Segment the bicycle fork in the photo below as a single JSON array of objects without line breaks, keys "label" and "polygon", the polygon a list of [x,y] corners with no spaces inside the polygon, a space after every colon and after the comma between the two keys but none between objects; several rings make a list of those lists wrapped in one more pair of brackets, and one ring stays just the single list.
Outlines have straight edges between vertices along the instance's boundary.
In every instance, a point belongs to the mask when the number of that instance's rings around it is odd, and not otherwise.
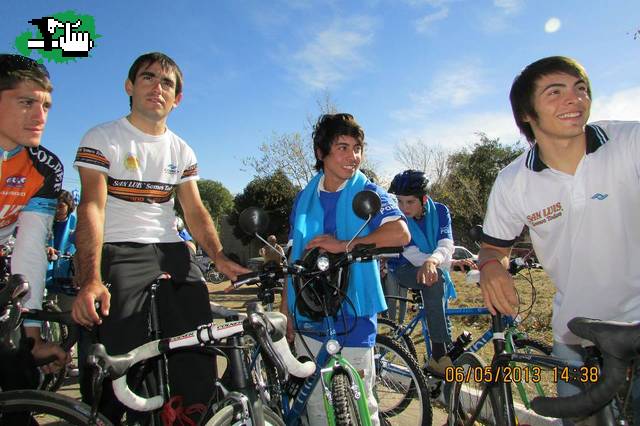
[{"label": "bicycle fork", "polygon": [[362,426],[371,426],[371,416],[369,411],[366,391],[364,382],[357,370],[344,359],[341,354],[334,354],[325,368],[321,369],[320,374],[321,383],[327,417],[330,426],[335,425],[335,418],[331,385],[334,374],[341,372],[346,373],[349,379],[350,386],[361,417]]}]

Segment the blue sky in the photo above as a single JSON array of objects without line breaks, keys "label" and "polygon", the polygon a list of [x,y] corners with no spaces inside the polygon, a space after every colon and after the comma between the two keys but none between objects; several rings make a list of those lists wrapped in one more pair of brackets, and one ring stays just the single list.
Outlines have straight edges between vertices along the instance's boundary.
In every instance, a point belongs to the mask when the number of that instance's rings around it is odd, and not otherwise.
[{"label": "blue sky", "polygon": [[36,29],[26,21],[71,9],[94,16],[98,38],[89,58],[66,64],[47,64],[54,84],[53,107],[42,143],[62,159],[66,167],[65,186],[72,189],[80,184],[72,163],[76,149],[84,133],[94,125],[126,115],[129,107],[123,84],[129,67],[135,58],[146,51],[163,51],[175,59],[185,74],[184,100],[169,118],[169,126],[196,150],[202,178],[218,180],[236,194],[254,177],[250,170],[242,171],[242,158],[257,154],[257,147],[273,135],[301,131],[309,141],[307,122],[319,114],[318,102],[327,92],[340,110],[353,113],[366,130],[367,154],[383,176],[391,176],[402,168],[392,157],[398,143],[417,140],[454,150],[475,141],[478,130],[509,143],[520,139],[509,109],[508,92],[513,78],[522,67],[541,57],[560,54],[575,57],[586,67],[592,81],[594,97],[592,119],[640,119],[640,40],[632,37],[640,27],[640,2],[633,0],[584,1],[574,0],[433,0],[307,1],[303,0],[247,1],[118,1],[23,1],[3,1],[0,5],[0,52],[15,52],[15,38],[24,31]]}]

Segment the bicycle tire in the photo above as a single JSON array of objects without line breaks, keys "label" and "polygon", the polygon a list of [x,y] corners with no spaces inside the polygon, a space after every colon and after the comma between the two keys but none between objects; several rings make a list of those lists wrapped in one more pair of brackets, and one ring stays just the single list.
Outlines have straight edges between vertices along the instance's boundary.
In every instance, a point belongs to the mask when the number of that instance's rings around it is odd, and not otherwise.
[{"label": "bicycle tire", "polygon": [[[55,422],[56,425],[89,425],[91,408],[85,404],[81,402],[66,396],[46,391],[38,390],[15,390],[0,393],[0,424],[10,424],[13,426],[20,426],[12,419],[7,419],[5,415],[27,412],[37,419],[41,416],[53,416],[63,422]],[[95,424],[102,426],[108,426],[113,425],[103,416],[99,414]],[[6,419],[9,423],[5,423]]]},{"label": "bicycle tire", "polygon": [[214,266],[210,266],[207,270],[205,274],[205,277],[207,281],[212,283],[214,284],[218,284],[226,280],[226,276],[222,273],[216,270]]},{"label": "bicycle tire", "polygon": [[[63,324],[52,321],[43,321],[41,330],[43,341],[57,344],[62,346],[63,342],[68,339],[69,333],[67,326]],[[47,374],[43,375],[42,379],[37,389],[55,392],[62,386],[67,374],[68,367],[66,364],[55,373]],[[43,303],[43,310],[50,312],[61,312],[61,310],[56,303],[52,302],[50,303]]]},{"label": "bicycle tire", "polygon": [[378,335],[383,335],[392,337],[394,340],[398,341],[401,345],[405,346],[414,359],[418,360],[417,351],[416,347],[410,335],[406,334],[399,335],[398,332],[400,325],[396,322],[388,318],[378,318],[378,330],[377,328]]},{"label": "bicycle tire", "polygon": [[[347,373],[343,371],[336,371],[333,375],[331,381],[331,387],[332,401],[334,412],[336,426],[349,426],[361,424],[361,420],[354,394],[351,386],[349,377]],[[361,397],[366,398],[366,395],[361,395]]]},{"label": "bicycle tire", "polygon": [[[480,420],[489,425],[500,425],[501,412],[500,398],[496,388],[490,388],[485,394],[486,384],[482,379],[475,382],[473,373],[477,371],[481,373],[485,371],[486,364],[476,353],[466,352],[458,357],[454,364],[454,372],[462,371],[461,378],[471,380],[467,382],[452,377],[451,393],[449,399],[448,416],[447,425],[452,426],[476,425],[475,420]],[[486,405],[488,395],[489,407]],[[467,374],[470,369],[471,373]],[[481,398],[484,393],[485,397]]]},{"label": "bicycle tire", "polygon": [[387,421],[393,417],[395,424],[405,425],[428,426],[432,424],[432,408],[426,379],[415,359],[406,348],[388,336],[380,336],[376,337],[375,355],[376,377],[374,388],[374,393],[378,401],[378,407],[381,420]]},{"label": "bicycle tire", "polygon": [[[205,426],[239,426],[244,423],[239,422],[234,423],[235,410],[233,405],[226,405],[215,413],[207,422]],[[268,407],[263,407],[264,418],[266,426],[285,426],[285,424],[279,416]]]}]

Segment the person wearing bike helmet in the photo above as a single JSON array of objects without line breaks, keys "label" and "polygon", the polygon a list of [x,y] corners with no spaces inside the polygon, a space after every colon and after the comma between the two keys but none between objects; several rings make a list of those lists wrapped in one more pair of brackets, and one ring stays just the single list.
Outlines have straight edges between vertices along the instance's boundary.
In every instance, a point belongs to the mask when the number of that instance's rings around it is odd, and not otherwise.
[{"label": "person wearing bike helmet", "polygon": [[[365,189],[374,191],[380,196],[382,203],[381,209],[350,247],[358,244],[372,243],[379,247],[402,246],[409,242],[409,233],[402,214],[391,197],[381,188],[367,179],[359,170],[364,154],[364,131],[350,113],[323,114],[314,126],[313,135],[313,145],[318,173],[297,196],[290,218],[290,237],[292,248],[291,263],[303,258],[305,251],[318,248],[331,253],[344,253],[348,248],[347,243],[357,232],[362,222],[352,210],[353,199],[358,192]],[[378,262],[374,261],[351,266],[346,295],[351,304],[343,302],[335,324],[340,342],[343,347],[342,354],[355,368],[364,370],[368,404],[373,423],[379,425],[377,402],[373,394],[373,385],[375,381],[375,367],[373,363],[373,350],[377,328],[377,314],[387,309],[380,281]],[[299,312],[294,285],[289,282],[282,294],[281,312],[289,316],[288,339],[293,339],[293,327],[297,325],[296,346],[299,354],[307,354],[299,334],[305,335],[304,340],[314,355],[319,351],[321,343],[319,333],[325,330],[324,323],[314,321]],[[307,406],[307,418],[310,425],[326,424],[326,418],[320,386],[316,386]]]},{"label": "person wearing bike helmet", "polygon": [[[452,365],[451,360],[446,355],[451,339],[445,312],[448,299],[455,297],[455,290],[448,271],[454,249],[450,213],[445,205],[433,201],[427,194],[429,182],[423,171],[407,170],[396,175],[390,185],[388,192],[396,195],[400,208],[407,218],[407,222],[411,235],[411,241],[399,259],[392,259],[388,261],[389,272],[387,278],[388,287],[392,292],[398,287],[402,287],[420,289],[425,308],[431,341],[432,356],[427,366],[431,372],[444,376],[445,368]],[[407,305],[403,302],[400,306],[400,315],[403,321]],[[438,269],[442,270],[442,279],[439,279]],[[395,311],[390,311],[395,318]]]},{"label": "person wearing bike helmet", "polygon": [[[553,55],[527,65],[515,79],[511,87],[510,98],[515,122],[531,146],[519,157],[499,172],[491,191],[484,220],[483,244],[479,254],[480,283],[485,303],[490,311],[513,315],[518,312],[518,301],[512,276],[507,270],[512,246],[524,227],[528,227],[534,249],[542,266],[557,288],[553,302],[552,324],[554,340],[553,351],[555,356],[582,362],[584,341],[569,331],[567,323],[576,316],[606,320],[635,321],[640,319],[640,275],[635,261],[640,253],[640,190],[640,123],[636,121],[601,121],[588,123],[592,101],[590,81],[584,67],[572,58]],[[634,424],[640,424],[640,381],[636,372],[633,389]],[[580,392],[574,384],[558,381],[558,394],[566,396]]]}]

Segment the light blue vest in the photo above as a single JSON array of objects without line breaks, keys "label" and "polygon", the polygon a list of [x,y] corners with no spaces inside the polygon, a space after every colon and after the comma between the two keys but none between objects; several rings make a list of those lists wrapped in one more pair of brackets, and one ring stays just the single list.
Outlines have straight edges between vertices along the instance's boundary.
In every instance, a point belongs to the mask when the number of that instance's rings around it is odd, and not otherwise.
[{"label": "light blue vest", "polygon": [[[387,309],[380,280],[378,261],[351,264],[350,277],[347,295],[354,307],[343,301],[344,313],[350,316],[354,316],[353,308],[356,316],[371,316]],[[296,207],[292,236],[293,242],[291,263],[302,258],[307,243],[316,236],[324,234],[324,211],[321,204],[318,190],[318,186],[323,173],[321,172],[314,177],[300,195]],[[352,208],[352,202],[356,194],[365,188],[367,181],[366,176],[358,171],[355,176],[348,180],[339,197],[336,208],[336,216],[337,236],[338,240],[350,240],[365,222],[357,217]],[[295,306],[295,290],[290,278],[288,285],[288,305],[290,314],[296,312],[299,321],[312,321],[296,311]],[[370,233],[366,227],[359,236],[365,236]]]}]

